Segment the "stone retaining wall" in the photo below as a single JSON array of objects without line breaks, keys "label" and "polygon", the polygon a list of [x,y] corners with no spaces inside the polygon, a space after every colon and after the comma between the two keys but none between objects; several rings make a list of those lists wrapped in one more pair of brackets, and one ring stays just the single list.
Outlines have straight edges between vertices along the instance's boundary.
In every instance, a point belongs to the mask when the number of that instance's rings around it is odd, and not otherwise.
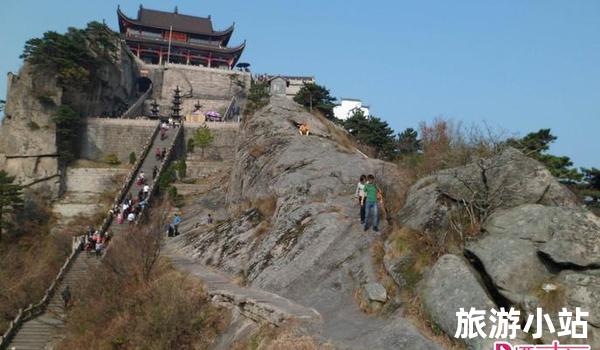
[{"label": "stone retaining wall", "polygon": [[108,154],[115,154],[122,163],[129,163],[129,153],[135,152],[138,159],[140,149],[153,132],[157,122],[152,120],[134,119],[87,118],[81,142],[80,154],[80,158],[95,160],[103,160]]},{"label": "stone retaining wall", "polygon": [[[205,123],[211,130],[214,136],[212,145],[206,148],[204,152],[204,160],[232,160],[235,156],[238,135],[239,133],[238,123]],[[203,124],[195,123],[185,123],[184,136],[186,144],[198,128],[202,127]],[[194,152],[188,152],[187,159],[188,163],[193,162],[202,161],[202,151],[199,147],[195,147]]]}]

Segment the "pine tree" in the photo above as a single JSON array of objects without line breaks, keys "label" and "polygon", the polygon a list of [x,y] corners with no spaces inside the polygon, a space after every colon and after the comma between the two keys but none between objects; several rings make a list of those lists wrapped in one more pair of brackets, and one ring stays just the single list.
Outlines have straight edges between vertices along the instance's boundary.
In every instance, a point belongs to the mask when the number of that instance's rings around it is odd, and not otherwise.
[{"label": "pine tree", "polygon": [[558,138],[551,134],[551,129],[540,129],[539,131],[530,133],[520,139],[510,139],[506,141],[507,145],[514,147],[520,150],[526,155],[535,159],[543,163],[553,175],[562,181],[568,183],[576,182],[582,180],[582,174],[577,171],[577,169],[573,168],[573,164],[569,157],[565,156],[557,156],[545,153],[549,150],[551,144]]},{"label": "pine tree", "polygon": [[412,128],[406,128],[403,132],[398,134],[398,138],[397,143],[398,153],[402,155],[413,154],[421,150],[422,150],[422,142],[418,139],[418,135],[417,131]]},{"label": "pine tree", "polygon": [[393,129],[384,121],[374,116],[369,117],[365,116],[364,112],[359,109],[355,109],[350,117],[343,122],[344,128],[362,144],[372,147],[376,153],[376,157],[391,160],[396,157],[396,142]]},{"label": "pine tree", "polygon": [[9,176],[4,170],[0,170],[0,239],[2,238],[3,230],[12,224],[12,219],[6,219],[6,217],[12,216],[15,212],[23,206],[23,199],[22,195],[23,187],[14,183],[15,177],[13,176]]},{"label": "pine tree", "polygon": [[331,120],[336,120],[333,113],[333,108],[335,105],[335,98],[331,96],[329,91],[326,87],[311,83],[304,83],[303,87],[298,92],[294,97],[294,101],[312,110],[315,109],[319,111],[327,118]]}]

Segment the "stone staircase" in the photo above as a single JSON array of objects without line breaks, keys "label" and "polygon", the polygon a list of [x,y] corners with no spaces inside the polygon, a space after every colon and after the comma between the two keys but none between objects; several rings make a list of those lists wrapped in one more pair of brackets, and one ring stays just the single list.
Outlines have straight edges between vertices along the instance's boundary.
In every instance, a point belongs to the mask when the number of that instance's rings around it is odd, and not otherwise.
[{"label": "stone staircase", "polygon": [[[54,293],[43,312],[37,316],[28,319],[17,325],[17,331],[8,344],[4,338],[0,343],[0,350],[29,350],[52,349],[55,343],[60,339],[66,315],[61,293],[68,285],[72,295],[76,295],[76,291],[86,279],[89,270],[100,263],[101,259],[84,251],[75,256],[73,261],[63,278],[54,290]],[[160,133],[156,133],[148,145],[148,151],[146,157],[140,160],[141,164],[131,176],[135,179],[142,170],[145,174],[148,185],[154,190],[154,179],[152,179],[152,171],[155,166],[162,170],[168,162],[178,137],[184,130],[170,129],[163,140],[160,139]],[[127,230],[127,224],[118,225],[113,219],[105,230],[117,235]],[[155,159],[155,152],[156,148],[166,148],[168,155],[164,161]],[[125,193],[131,193],[134,199],[140,188],[133,180],[126,189]]]},{"label": "stone staircase", "polygon": [[76,289],[86,278],[91,267],[98,265],[100,261],[98,257],[85,253],[81,253],[74,262],[70,269],[65,276],[60,287],[51,299],[46,309],[45,313],[24,323],[8,347],[9,350],[24,350],[49,349],[52,343],[57,340],[60,333],[64,325],[65,310],[61,295],[62,290],[68,285],[72,289]]}]

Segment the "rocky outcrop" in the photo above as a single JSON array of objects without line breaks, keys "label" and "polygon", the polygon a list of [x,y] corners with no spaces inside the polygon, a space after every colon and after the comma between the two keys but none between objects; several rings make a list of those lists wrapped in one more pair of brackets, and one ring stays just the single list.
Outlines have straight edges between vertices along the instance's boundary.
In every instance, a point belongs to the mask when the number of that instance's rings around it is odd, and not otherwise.
[{"label": "rocky outcrop", "polygon": [[[441,257],[435,264],[425,279],[421,293],[425,309],[438,326],[448,335],[454,336],[458,328],[458,319],[456,314],[461,308],[467,312],[473,307],[479,310],[491,310],[497,306],[483,286],[478,275],[463,258],[449,254]],[[484,350],[492,348],[493,342],[487,339],[477,338],[467,340],[470,349]],[[489,334],[490,326],[483,330]]]},{"label": "rocky outcrop", "polygon": [[134,96],[137,73],[137,68],[131,55],[119,44],[119,48],[111,58],[103,61],[97,69],[95,76],[88,89],[75,89],[59,86],[54,72],[38,69],[26,62],[17,75],[9,74],[5,114],[0,131],[0,169],[4,169],[16,176],[18,181],[24,185],[47,186],[46,190],[56,196],[64,190],[64,176],[63,165],[59,163],[58,156],[56,126],[52,119],[59,105],[67,104],[82,116],[92,116],[108,113],[118,106],[126,106]]},{"label": "rocky outcrop", "polygon": [[470,203],[486,211],[485,216],[498,209],[515,207],[522,204],[533,203],[552,206],[575,206],[576,198],[568,189],[559,183],[542,164],[524,155],[516,149],[508,148],[497,156],[487,159],[482,159],[463,167],[443,170],[420,180],[413,186],[407,195],[406,204],[399,214],[399,219],[402,224],[416,230],[434,235],[436,231],[448,230],[449,224],[448,220],[453,211],[464,203]]},{"label": "rocky outcrop", "polygon": [[[477,161],[467,166],[445,170],[421,180],[410,189],[405,206],[399,213],[401,223],[434,239],[450,231],[449,220],[453,212],[469,204],[482,211],[481,234],[465,242],[465,259],[448,255],[439,259],[424,281],[423,300],[429,315],[449,335],[456,331],[456,313],[459,307],[473,307],[489,311],[492,306],[516,307],[524,315],[533,314],[539,306],[552,315],[556,328],[559,324],[556,311],[564,307],[573,312],[577,306],[590,313],[588,330],[590,337],[583,342],[592,344],[592,348],[600,346],[596,317],[599,294],[597,281],[600,271],[600,219],[585,209],[577,207],[573,193],[557,182],[541,164],[510,148],[495,157]],[[401,262],[400,257],[386,263],[391,275]],[[465,340],[469,348],[477,349],[488,346],[476,340]],[[546,329],[544,340],[550,342],[557,337]],[[560,339],[568,343],[577,343],[577,339]]]},{"label": "rocky outcrop", "polygon": [[[378,236],[371,231],[365,233],[359,223],[357,202],[353,195],[360,174],[374,173],[391,197],[397,194],[405,181],[394,165],[365,157],[344,140],[344,132],[335,126],[308,113],[301,107],[286,98],[272,98],[270,104],[242,123],[226,204],[230,208],[231,218],[209,229],[189,224],[186,234],[176,239],[179,249],[195,256],[202,262],[238,276],[251,286],[275,293],[308,307],[314,308],[323,317],[323,323],[313,330],[323,338],[343,348],[405,349],[439,349],[437,345],[423,336],[397,311],[387,318],[365,315],[359,308],[355,296],[360,293],[376,303],[384,303],[390,298],[378,282],[374,266],[371,247]],[[311,136],[300,136],[294,122],[309,124]],[[242,208],[242,215],[234,215]]]},{"label": "rocky outcrop", "polygon": [[[573,312],[577,306],[590,313],[588,332],[592,336],[586,341],[593,343],[592,348],[600,346],[600,332],[596,317],[600,295],[598,255],[600,248],[600,218],[581,208],[550,207],[534,204],[530,204],[499,211],[491,216],[485,223],[483,237],[467,245],[468,252],[480,260],[495,289],[513,305],[528,313],[535,313],[535,308],[553,309],[554,324],[559,325],[556,311],[564,306]],[[548,340],[552,340],[551,335],[547,332]]]},{"label": "rocky outcrop", "polygon": [[[0,169],[4,169],[11,174],[16,176],[19,183],[28,184],[39,182],[50,186],[52,193],[58,193],[60,188],[60,170],[57,159],[56,134],[55,125],[52,121],[53,106],[60,103],[62,96],[62,90],[57,87],[56,81],[53,77],[35,73],[33,68],[29,64],[25,64],[18,75],[9,74],[7,99],[4,118],[0,130]],[[43,92],[45,98],[36,97]]]}]

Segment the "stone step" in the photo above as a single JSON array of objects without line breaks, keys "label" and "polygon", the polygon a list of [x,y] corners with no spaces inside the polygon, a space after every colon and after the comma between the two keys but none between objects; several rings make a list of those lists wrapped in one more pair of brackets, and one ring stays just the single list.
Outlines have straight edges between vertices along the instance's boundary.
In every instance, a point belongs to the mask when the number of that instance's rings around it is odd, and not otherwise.
[{"label": "stone step", "polygon": [[[57,331],[59,332],[64,327],[64,323],[61,319],[64,315],[64,306],[60,292],[67,286],[78,286],[88,277],[90,272],[94,266],[98,266],[101,261],[99,258],[86,252],[82,252],[77,257],[66,274],[61,282],[57,287],[55,295],[51,299],[45,313],[23,324],[21,328],[7,349],[24,350],[39,350],[44,349],[52,340]],[[155,159],[153,151],[157,148],[169,148],[173,141],[175,133],[172,131],[167,133],[167,137],[164,141],[157,137],[153,141],[148,156],[144,159],[140,170],[145,172],[148,184],[152,185],[151,173],[154,166],[160,166],[159,162]],[[108,229],[117,234],[128,231],[130,228],[128,224],[117,225],[115,220]],[[135,196],[141,187],[133,184],[128,192]],[[72,204],[75,208],[78,204]],[[71,181],[75,180],[72,176]]]}]

